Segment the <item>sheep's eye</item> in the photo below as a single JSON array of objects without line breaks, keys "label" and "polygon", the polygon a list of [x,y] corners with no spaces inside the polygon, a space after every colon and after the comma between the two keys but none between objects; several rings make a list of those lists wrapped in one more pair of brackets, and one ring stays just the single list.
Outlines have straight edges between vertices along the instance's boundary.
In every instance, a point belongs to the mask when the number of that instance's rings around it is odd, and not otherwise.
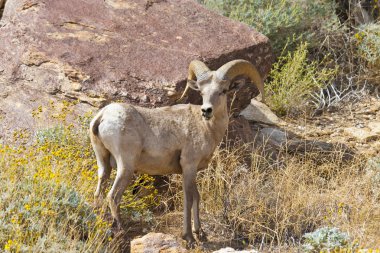
[{"label": "sheep's eye", "polygon": [[227,93],[227,90],[226,89],[224,90],[219,94],[222,95],[223,95]]}]

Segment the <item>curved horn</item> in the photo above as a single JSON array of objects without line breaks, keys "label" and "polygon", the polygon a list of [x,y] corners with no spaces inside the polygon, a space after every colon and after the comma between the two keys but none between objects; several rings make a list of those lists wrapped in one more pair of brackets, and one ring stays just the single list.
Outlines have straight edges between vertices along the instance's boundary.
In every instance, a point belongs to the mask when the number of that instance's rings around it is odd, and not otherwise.
[{"label": "curved horn", "polygon": [[216,71],[217,73],[218,78],[222,79],[227,79],[231,81],[231,80],[237,76],[241,75],[245,75],[249,77],[254,83],[260,92],[262,96],[262,102],[264,102],[264,87],[262,78],[258,71],[254,65],[248,61],[244,60],[234,60],[227,63],[222,66]]},{"label": "curved horn", "polygon": [[[197,80],[202,79],[203,76],[211,70],[201,61],[197,60],[192,60],[189,66],[188,75],[188,80]],[[179,100],[180,100],[185,96],[189,89],[189,85],[187,83],[186,87]]]},{"label": "curved horn", "polygon": [[210,69],[201,61],[197,60],[193,60],[190,64],[189,67],[188,76],[188,80],[192,80],[201,79],[203,75],[210,71]]},{"label": "curved horn", "polygon": [[189,89],[189,85],[186,85],[185,89],[181,96],[177,101],[181,101],[188,91]]}]

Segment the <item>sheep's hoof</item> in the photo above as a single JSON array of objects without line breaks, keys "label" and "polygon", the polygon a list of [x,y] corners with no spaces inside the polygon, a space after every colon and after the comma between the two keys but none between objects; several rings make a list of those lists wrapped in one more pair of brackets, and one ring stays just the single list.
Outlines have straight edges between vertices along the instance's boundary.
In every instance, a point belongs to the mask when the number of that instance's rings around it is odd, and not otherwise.
[{"label": "sheep's hoof", "polygon": [[121,222],[120,222],[115,219],[113,219],[113,224],[112,222],[111,229],[116,233],[114,234],[124,232],[124,230]]},{"label": "sheep's hoof", "polygon": [[103,201],[96,200],[95,202],[94,200],[93,206],[94,210],[98,211],[99,212],[105,214],[103,213],[107,213],[107,209],[108,209],[107,203],[106,203]]},{"label": "sheep's hoof", "polygon": [[196,241],[192,234],[184,234],[183,236],[182,234],[182,239],[186,241],[186,247],[189,249],[194,249],[196,245]]},{"label": "sheep's hoof", "polygon": [[195,232],[197,239],[202,242],[206,242],[208,241],[207,236],[207,234],[201,229],[197,232]]},{"label": "sheep's hoof", "polygon": [[93,205],[94,209],[95,209],[97,210],[102,208],[103,204],[103,202],[99,197],[95,197],[94,200]]},{"label": "sheep's hoof", "polygon": [[106,238],[110,238],[112,239],[122,237],[125,235],[125,230],[123,229],[120,230],[119,228],[115,227],[116,228],[112,227],[108,229],[107,229],[105,234]]}]

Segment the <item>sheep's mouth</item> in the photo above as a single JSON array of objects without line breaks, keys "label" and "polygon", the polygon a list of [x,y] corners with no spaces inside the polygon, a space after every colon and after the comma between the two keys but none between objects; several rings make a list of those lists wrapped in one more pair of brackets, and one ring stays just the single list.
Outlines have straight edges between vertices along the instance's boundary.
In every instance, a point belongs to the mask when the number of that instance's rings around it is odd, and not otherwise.
[{"label": "sheep's mouth", "polygon": [[202,113],[202,115],[206,120],[210,120],[212,118],[212,114],[204,113]]}]

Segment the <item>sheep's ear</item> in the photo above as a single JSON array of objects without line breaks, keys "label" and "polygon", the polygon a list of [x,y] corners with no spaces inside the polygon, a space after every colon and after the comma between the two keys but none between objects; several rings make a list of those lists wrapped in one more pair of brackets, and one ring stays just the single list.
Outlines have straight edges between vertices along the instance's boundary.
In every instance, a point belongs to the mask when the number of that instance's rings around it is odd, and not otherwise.
[{"label": "sheep's ear", "polygon": [[235,92],[245,85],[246,81],[244,78],[241,78],[237,79],[233,79],[230,84],[229,87],[229,94],[230,92],[233,93]]},{"label": "sheep's ear", "polygon": [[194,90],[198,91],[199,89],[197,82],[194,80],[187,80],[187,83],[188,87],[189,87]]}]

